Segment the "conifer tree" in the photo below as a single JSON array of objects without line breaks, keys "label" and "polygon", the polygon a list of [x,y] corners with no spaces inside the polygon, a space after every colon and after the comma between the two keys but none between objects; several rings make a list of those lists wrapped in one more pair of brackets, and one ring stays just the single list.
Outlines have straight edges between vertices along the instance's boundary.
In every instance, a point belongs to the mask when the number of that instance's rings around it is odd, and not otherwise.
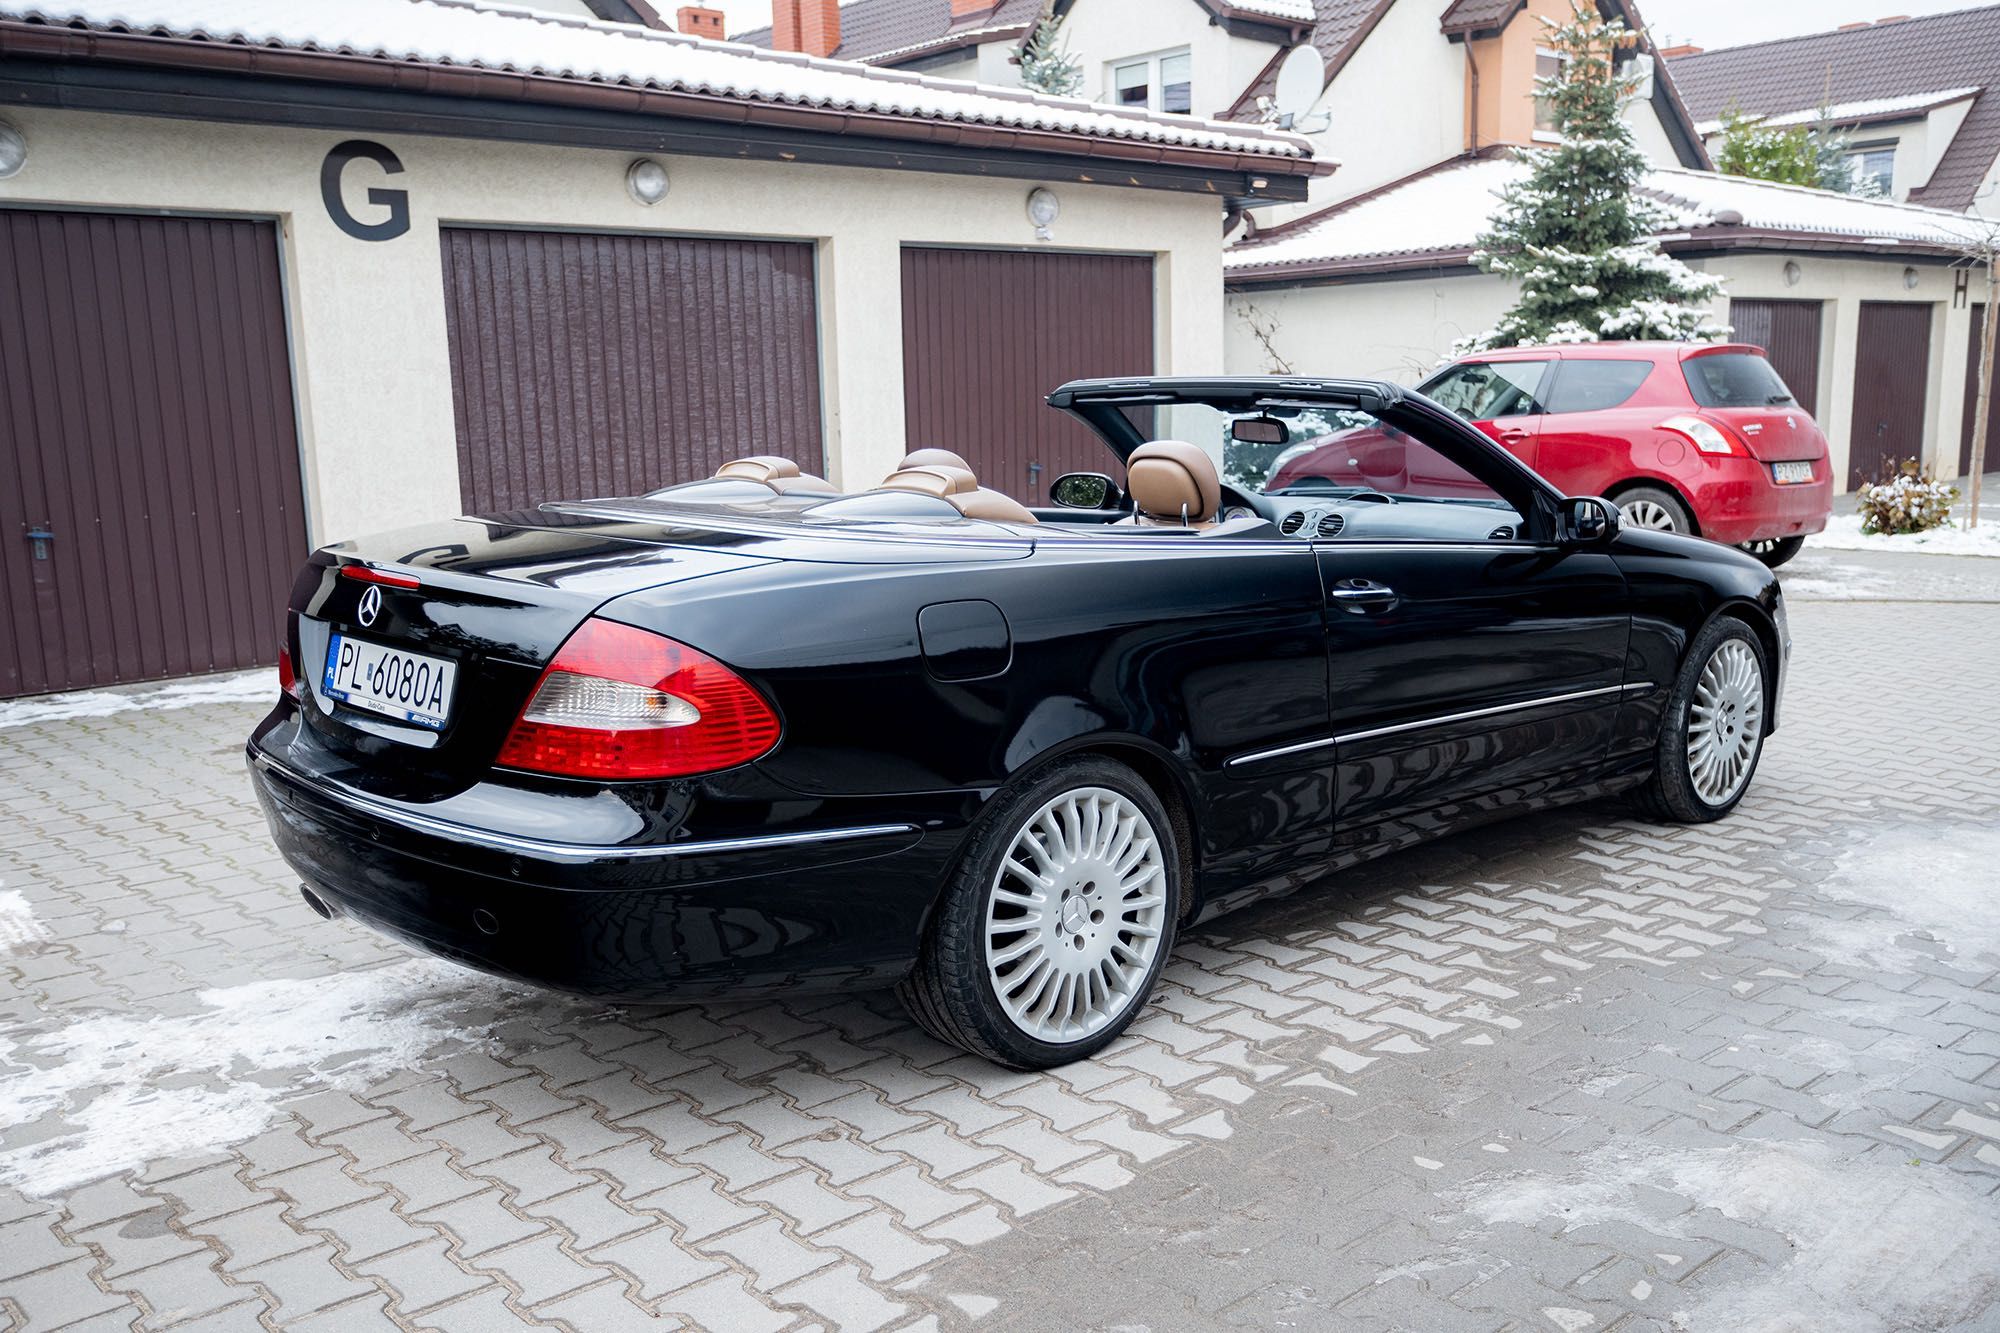
[{"label": "conifer tree", "polygon": [[1023,86],[1057,96],[1075,96],[1084,82],[1080,62],[1070,51],[1061,33],[1062,19],[1054,13],[1053,0],[1044,4],[1034,28],[1023,47],[1019,59]]},{"label": "conifer tree", "polygon": [[1572,0],[1572,21],[1550,25],[1547,42],[1563,60],[1558,74],[1537,80],[1537,95],[1546,100],[1561,136],[1557,147],[1521,151],[1531,173],[1502,192],[1502,208],[1480,240],[1474,259],[1484,271],[1514,278],[1521,285],[1516,303],[1493,328],[1460,343],[1458,350],[1613,339],[1714,340],[1728,333],[1700,308],[1719,294],[1722,283],[1663,253],[1653,236],[1671,221],[1666,211],[1639,194],[1648,164],[1619,112],[1636,91],[1637,79],[1616,72],[1614,54],[1635,38],[1621,22],[1601,20],[1594,7]]}]

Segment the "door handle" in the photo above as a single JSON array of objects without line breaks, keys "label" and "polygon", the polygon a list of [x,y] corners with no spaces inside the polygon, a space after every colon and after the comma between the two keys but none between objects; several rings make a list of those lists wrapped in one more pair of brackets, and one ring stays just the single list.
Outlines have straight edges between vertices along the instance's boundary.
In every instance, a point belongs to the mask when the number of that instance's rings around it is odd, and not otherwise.
[{"label": "door handle", "polygon": [[1329,589],[1327,595],[1329,602],[1351,612],[1364,614],[1372,610],[1386,610],[1395,606],[1400,598],[1392,588],[1366,579],[1351,578],[1339,581]]}]

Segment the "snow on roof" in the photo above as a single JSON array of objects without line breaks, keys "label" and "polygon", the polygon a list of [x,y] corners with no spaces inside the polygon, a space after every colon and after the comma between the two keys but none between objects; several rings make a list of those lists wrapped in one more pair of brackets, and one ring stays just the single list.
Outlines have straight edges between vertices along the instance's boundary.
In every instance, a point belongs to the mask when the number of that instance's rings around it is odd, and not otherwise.
[{"label": "snow on roof", "polygon": [[[1848,102],[1826,107],[1824,113],[1830,122],[1837,125],[1862,120],[1877,120],[1892,117],[1899,113],[1920,113],[1977,95],[1982,89],[1975,86]],[[1764,117],[1747,117],[1751,122],[1764,127],[1782,127],[1812,124],[1823,114],[1817,107]],[[1719,118],[1698,123],[1697,132],[1705,136],[1720,132],[1725,124]]]},{"label": "snow on roof", "polygon": [[1294,135],[1176,115],[1152,114],[852,64],[699,39],[628,25],[568,18],[455,0],[51,0],[0,0],[0,17],[157,36],[466,67],[535,76],[911,118],[972,123],[1289,158],[1310,157],[1310,144]]},{"label": "snow on roof", "polygon": [[1316,19],[1315,7],[1311,0],[1228,0],[1229,7],[1240,12],[1260,14],[1298,23],[1313,23]]},{"label": "snow on roof", "polygon": [[856,57],[870,64],[891,64],[902,58],[935,47],[950,45],[976,45],[991,40],[1000,40],[1021,34],[1024,30],[1018,23],[959,29],[918,42]]},{"label": "snow on roof", "polygon": [[[1489,158],[1445,165],[1327,211],[1318,218],[1268,238],[1240,242],[1225,254],[1225,267],[1232,272],[1260,271],[1344,261],[1469,251],[1498,209],[1501,190],[1527,175],[1528,165],[1514,158]],[[1910,243],[1956,248],[1974,237],[1981,224],[1958,213],[1707,172],[1655,167],[1648,172],[1642,191],[1667,209],[1675,232],[1695,232],[1711,226],[1821,235],[1869,243]]]}]

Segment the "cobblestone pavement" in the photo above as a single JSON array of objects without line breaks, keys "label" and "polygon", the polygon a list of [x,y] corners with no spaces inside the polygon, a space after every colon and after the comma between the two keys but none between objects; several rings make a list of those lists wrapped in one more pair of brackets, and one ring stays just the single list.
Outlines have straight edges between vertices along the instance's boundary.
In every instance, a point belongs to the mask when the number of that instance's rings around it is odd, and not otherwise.
[{"label": "cobblestone pavement", "polygon": [[1810,600],[1815,581],[1840,597],[1840,554],[1800,580],[1788,715],[1735,818],[1698,830],[1651,827],[1606,804],[1485,830],[1386,860],[1186,936],[1157,1003],[1104,1058],[1042,1076],[1003,1074],[920,1036],[886,997],[613,1011],[484,980],[309,914],[265,839],[238,757],[255,706],[207,703],[0,729],[0,1324],[17,1327],[745,1329],[993,1328],[1830,1329],[2000,1328],[2000,561],[1955,573],[1934,602]]}]

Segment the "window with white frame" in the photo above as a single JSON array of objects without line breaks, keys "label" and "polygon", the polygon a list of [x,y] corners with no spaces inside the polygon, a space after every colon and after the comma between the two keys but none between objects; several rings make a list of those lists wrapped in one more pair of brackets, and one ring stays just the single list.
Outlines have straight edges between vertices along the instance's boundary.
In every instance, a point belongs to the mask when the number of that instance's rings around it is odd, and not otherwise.
[{"label": "window with white frame", "polygon": [[1112,67],[1112,101],[1119,106],[1168,112],[1187,113],[1192,109],[1191,82],[1191,57],[1189,51],[1183,50],[1114,63]]},{"label": "window with white frame", "polygon": [[1895,152],[1896,144],[1889,143],[1862,146],[1849,151],[1848,160],[1852,166],[1854,183],[1858,192],[1870,193],[1886,199],[1892,197]]},{"label": "window with white frame", "polygon": [[1536,84],[1534,129],[1537,138],[1555,139],[1560,129],[1552,101],[1540,94],[1541,80],[1558,77],[1562,73],[1564,58],[1554,51],[1537,49],[1535,67]]}]

